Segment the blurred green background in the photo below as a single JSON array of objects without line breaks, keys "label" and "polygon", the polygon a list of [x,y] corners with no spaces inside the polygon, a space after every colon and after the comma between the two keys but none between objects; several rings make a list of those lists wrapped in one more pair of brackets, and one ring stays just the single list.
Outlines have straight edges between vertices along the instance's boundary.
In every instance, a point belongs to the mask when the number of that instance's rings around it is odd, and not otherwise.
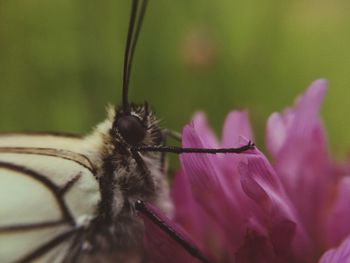
[{"label": "blurred green background", "polygon": [[[163,126],[178,130],[187,122],[196,110],[205,110],[213,127],[219,132],[226,114],[233,109],[249,109],[258,144],[263,144],[266,119],[272,111],[279,111],[291,104],[296,96],[302,92],[313,79],[326,78],[331,82],[322,112],[330,139],[332,151],[338,158],[345,154],[350,145],[350,109],[349,105],[350,85],[350,1],[346,0],[262,0],[188,0],[184,1],[150,0],[149,6],[136,54],[131,83],[130,100],[138,102],[149,101],[163,122]],[[86,133],[97,123],[104,119],[106,103],[120,103],[123,52],[131,2],[127,0],[0,0],[0,131],[25,130],[50,130]]]}]

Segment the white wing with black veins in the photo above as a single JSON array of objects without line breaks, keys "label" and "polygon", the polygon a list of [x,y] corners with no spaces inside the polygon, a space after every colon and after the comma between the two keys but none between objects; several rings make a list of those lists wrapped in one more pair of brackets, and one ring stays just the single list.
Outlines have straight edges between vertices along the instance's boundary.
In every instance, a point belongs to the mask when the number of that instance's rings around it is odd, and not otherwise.
[{"label": "white wing with black veins", "polygon": [[72,242],[79,232],[80,228],[87,224],[95,216],[100,198],[99,186],[95,176],[95,170],[93,164],[82,152],[83,139],[76,137],[54,134],[0,134],[0,262],[61,262],[68,253]]}]

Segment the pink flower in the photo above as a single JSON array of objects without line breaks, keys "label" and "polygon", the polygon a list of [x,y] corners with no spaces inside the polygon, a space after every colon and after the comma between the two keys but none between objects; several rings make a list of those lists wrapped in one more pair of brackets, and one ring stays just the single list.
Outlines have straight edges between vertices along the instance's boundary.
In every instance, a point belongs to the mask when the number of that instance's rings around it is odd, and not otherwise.
[{"label": "pink flower", "polygon": [[343,262],[345,263],[350,261],[350,237],[349,237],[345,239],[340,246],[336,248],[330,249],[323,255],[319,262],[322,263],[334,263]]},{"label": "pink flower", "polygon": [[[346,169],[332,161],[329,155],[324,129],[318,113],[326,90],[326,81],[318,80],[313,83],[302,97],[298,99],[294,107],[288,108],[281,114],[275,113],[269,118],[267,126],[266,145],[272,158],[271,162],[257,149],[241,154],[181,154],[181,169],[177,174],[173,183],[172,194],[175,207],[175,215],[172,222],[168,220],[168,224],[181,233],[188,242],[194,243],[211,262],[261,263],[267,262],[310,262],[331,263],[350,262],[350,178],[346,173]],[[221,142],[217,139],[207,124],[205,116],[201,113],[196,114],[192,122],[183,129],[183,146],[197,148],[229,148],[241,146],[253,137],[246,112],[231,112],[225,122]],[[158,252],[151,255],[154,262],[201,262],[187,254],[173,239],[164,238],[164,232],[158,230],[145,219],[146,236],[149,249]],[[154,246],[152,240],[167,240]]]}]

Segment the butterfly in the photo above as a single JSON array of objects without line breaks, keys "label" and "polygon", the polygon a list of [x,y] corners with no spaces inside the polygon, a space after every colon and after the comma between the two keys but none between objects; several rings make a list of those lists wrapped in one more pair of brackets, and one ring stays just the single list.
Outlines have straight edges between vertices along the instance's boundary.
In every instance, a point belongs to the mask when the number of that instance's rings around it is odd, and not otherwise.
[{"label": "butterfly", "polygon": [[135,262],[144,260],[143,241],[144,224],[138,213],[146,216],[167,235],[178,243],[195,258],[203,262],[209,262],[183,235],[170,227],[149,204],[156,206],[166,215],[170,215],[172,209],[166,176],[166,153],[182,154],[187,153],[240,153],[255,147],[251,143],[239,148],[216,149],[186,148],[166,145],[167,138],[172,137],[181,141],[181,136],[174,132],[163,128],[147,103],[141,104],[130,103],[128,99],[129,82],[135,49],[143,22],[148,0],[131,0],[131,12],[125,50],[122,90],[122,104],[117,107],[109,106],[107,119],[96,127],[92,133],[86,136],[76,136],[60,133],[0,133],[0,199],[2,203],[0,209],[0,262],[123,262],[132,258]]}]

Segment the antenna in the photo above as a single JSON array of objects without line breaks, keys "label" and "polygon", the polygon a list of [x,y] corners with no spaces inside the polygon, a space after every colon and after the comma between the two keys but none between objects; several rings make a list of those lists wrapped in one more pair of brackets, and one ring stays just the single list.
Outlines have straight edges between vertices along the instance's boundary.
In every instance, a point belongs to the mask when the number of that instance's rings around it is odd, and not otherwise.
[{"label": "antenna", "polygon": [[[131,12],[128,31],[126,44],[124,56],[123,82],[122,97],[123,109],[125,113],[129,112],[128,96],[129,80],[130,80],[131,68],[135,50],[139,35],[142,25],[148,1],[148,0],[142,0],[141,9],[138,13],[139,5],[139,0],[132,0]],[[136,29],[135,27],[136,24]]]}]

